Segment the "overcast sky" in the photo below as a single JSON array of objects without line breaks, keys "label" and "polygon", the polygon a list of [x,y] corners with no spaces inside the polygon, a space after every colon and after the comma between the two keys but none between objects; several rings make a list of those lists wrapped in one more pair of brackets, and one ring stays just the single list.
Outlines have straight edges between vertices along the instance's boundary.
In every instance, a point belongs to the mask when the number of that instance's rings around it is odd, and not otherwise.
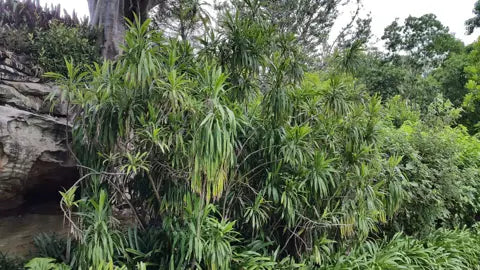
[{"label": "overcast sky", "polygon": [[[466,37],[464,24],[465,20],[473,16],[472,10],[476,0],[363,0],[364,4],[364,12],[370,12],[372,17],[372,32],[378,38],[382,36],[385,27],[398,17],[401,21],[409,15],[418,16],[428,13],[434,13],[443,24],[449,27],[451,32],[468,44],[476,40],[478,36],[478,32]],[[74,9],[82,17],[88,14],[88,9],[87,0],[41,0],[41,3],[52,3],[56,4],[60,3],[62,7],[71,12]],[[347,18],[350,12],[349,10],[345,10],[344,18]],[[339,19],[340,24],[346,20]]]}]

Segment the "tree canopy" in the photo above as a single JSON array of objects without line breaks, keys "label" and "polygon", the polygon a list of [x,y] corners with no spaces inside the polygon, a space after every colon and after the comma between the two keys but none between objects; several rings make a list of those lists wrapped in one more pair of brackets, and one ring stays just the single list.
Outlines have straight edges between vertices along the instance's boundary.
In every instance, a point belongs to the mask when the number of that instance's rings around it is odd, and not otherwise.
[{"label": "tree canopy", "polygon": [[475,28],[479,27],[480,25],[480,1],[476,1],[478,2],[475,2],[473,11],[474,15],[475,16],[469,19],[465,22],[467,34],[471,35],[474,32]]},{"label": "tree canopy", "polygon": [[412,57],[411,61],[417,65],[429,68],[433,68],[440,63],[451,53],[459,53],[463,48],[463,43],[450,34],[448,28],[438,21],[434,14],[427,14],[420,17],[415,17],[409,16],[402,25],[396,20],[391,24],[385,28],[385,32],[382,38],[386,42],[386,47],[393,55],[405,53]]}]

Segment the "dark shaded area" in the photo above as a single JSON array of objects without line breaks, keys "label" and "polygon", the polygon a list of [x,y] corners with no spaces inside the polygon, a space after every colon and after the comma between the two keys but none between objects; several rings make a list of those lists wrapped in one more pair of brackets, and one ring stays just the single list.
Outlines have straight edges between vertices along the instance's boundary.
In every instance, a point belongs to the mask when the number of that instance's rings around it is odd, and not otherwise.
[{"label": "dark shaded area", "polygon": [[[0,217],[22,215],[27,213],[46,214],[60,213],[59,203],[61,199],[60,191],[63,191],[71,187],[79,177],[79,173],[75,167],[62,167],[60,164],[38,160],[32,168],[28,179],[35,179],[34,185],[27,187],[23,196],[23,203],[18,207],[7,210],[0,211]],[[55,154],[64,155],[64,152],[52,153]]]},{"label": "dark shaded area", "polygon": [[24,196],[25,204],[34,204],[50,202],[54,201],[59,202],[61,198],[60,191],[63,191],[71,187],[79,177],[78,170],[73,166],[65,167],[58,163],[45,161],[50,160],[54,161],[59,160],[68,160],[67,153],[58,151],[59,152],[44,152],[34,165],[29,174],[29,179],[35,179],[35,185],[28,187]]}]

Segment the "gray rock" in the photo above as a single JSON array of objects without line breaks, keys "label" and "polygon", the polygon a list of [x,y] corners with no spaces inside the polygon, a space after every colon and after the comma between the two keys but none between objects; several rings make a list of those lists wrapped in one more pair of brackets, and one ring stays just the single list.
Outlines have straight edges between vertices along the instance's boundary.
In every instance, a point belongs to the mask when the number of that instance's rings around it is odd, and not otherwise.
[{"label": "gray rock", "polygon": [[[74,162],[66,146],[66,138],[70,131],[66,118],[67,108],[64,103],[58,102],[54,107],[47,97],[51,96],[58,97],[59,89],[47,84],[33,83],[26,71],[28,71],[22,64],[10,62],[8,73],[13,74],[24,74],[20,76],[16,76],[14,81],[0,78],[0,210],[9,209],[17,206],[23,202],[26,195],[51,191],[58,193],[61,188],[70,186],[78,177]],[[5,72],[5,68],[1,64],[5,62],[0,51],[0,75]],[[16,58],[9,56],[9,61]]]},{"label": "gray rock", "polygon": [[[0,104],[7,104],[27,111],[36,112],[44,114],[52,114],[56,116],[67,116],[67,105],[59,100],[58,96],[60,92],[58,88],[47,84],[34,83],[28,82],[20,82],[0,80]],[[51,93],[54,97],[54,103],[50,102],[50,97]]]},{"label": "gray rock", "polygon": [[18,59],[12,52],[5,51],[0,49],[0,80],[20,81],[27,82],[38,82],[41,80],[38,78],[36,78],[34,72],[23,64]]}]

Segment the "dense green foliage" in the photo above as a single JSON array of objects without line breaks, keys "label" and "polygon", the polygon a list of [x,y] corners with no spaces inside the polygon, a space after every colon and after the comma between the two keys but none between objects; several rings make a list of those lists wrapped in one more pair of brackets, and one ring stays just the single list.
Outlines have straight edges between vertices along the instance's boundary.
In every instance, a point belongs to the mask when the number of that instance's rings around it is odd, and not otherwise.
[{"label": "dense green foliage", "polygon": [[50,71],[66,73],[64,62],[64,58],[71,59],[78,64],[89,64],[94,61],[98,61],[99,51],[96,41],[97,35],[97,31],[88,27],[86,20],[80,21],[74,13],[71,17],[65,12],[61,15],[60,6],[52,7],[41,7],[40,4],[31,0],[22,1],[12,0],[0,0],[0,48],[20,54],[26,55],[29,59],[29,64],[36,70],[39,75],[45,71]]},{"label": "dense green foliage", "polygon": [[453,107],[451,103],[439,97],[429,106],[423,120],[419,120],[420,112],[409,109],[405,102],[396,96],[385,105],[392,114],[385,117],[391,120],[391,125],[384,129],[385,153],[403,156],[401,168],[403,173],[408,180],[406,189],[408,201],[398,212],[393,224],[395,231],[402,231],[412,234],[429,233],[439,225],[446,228],[473,224],[479,207],[478,182],[479,153],[480,141],[476,138],[470,136],[463,126],[455,127],[451,126],[460,114],[460,110]]},{"label": "dense green foliage", "polygon": [[390,239],[376,242],[368,241],[351,250],[348,255],[338,253],[330,259],[329,263],[319,269],[478,269],[478,260],[479,252],[478,248],[479,238],[478,232],[474,232],[466,230],[439,230],[431,233],[427,238],[419,240],[397,234]]},{"label": "dense green foliage", "polygon": [[[72,147],[82,175],[74,187],[62,193],[62,206],[71,232],[65,240],[43,235],[35,239],[40,255],[26,265],[31,269],[418,269],[480,269],[480,237],[477,224],[480,208],[480,139],[476,133],[480,95],[480,42],[465,47],[432,15],[408,18],[404,26],[394,23],[385,30],[389,53],[368,50],[360,37],[321,61],[326,65],[320,70],[304,64],[314,62],[302,41],[298,42],[298,30],[271,23],[271,1],[233,1],[217,15],[216,29],[209,29],[195,49],[186,39],[169,38],[147,22],[129,22],[122,54],[115,60],[84,66],[67,59],[65,74],[46,73],[64,89],[62,98],[67,100],[73,113]],[[123,227],[115,214],[119,208],[129,212],[134,221]]]},{"label": "dense green foliage", "polygon": [[417,67],[429,68],[433,68],[450,54],[459,52],[464,48],[462,43],[449,33],[449,29],[436,19],[436,16],[432,14],[427,14],[417,18],[410,16],[405,19],[404,25],[399,25],[397,20],[385,28],[385,32],[382,38],[386,43],[386,48],[395,56],[403,52],[407,53],[407,57],[412,64]]},{"label": "dense green foliage", "polygon": [[23,265],[20,259],[13,258],[3,253],[0,253],[0,269],[3,270],[18,270],[23,269]]}]

